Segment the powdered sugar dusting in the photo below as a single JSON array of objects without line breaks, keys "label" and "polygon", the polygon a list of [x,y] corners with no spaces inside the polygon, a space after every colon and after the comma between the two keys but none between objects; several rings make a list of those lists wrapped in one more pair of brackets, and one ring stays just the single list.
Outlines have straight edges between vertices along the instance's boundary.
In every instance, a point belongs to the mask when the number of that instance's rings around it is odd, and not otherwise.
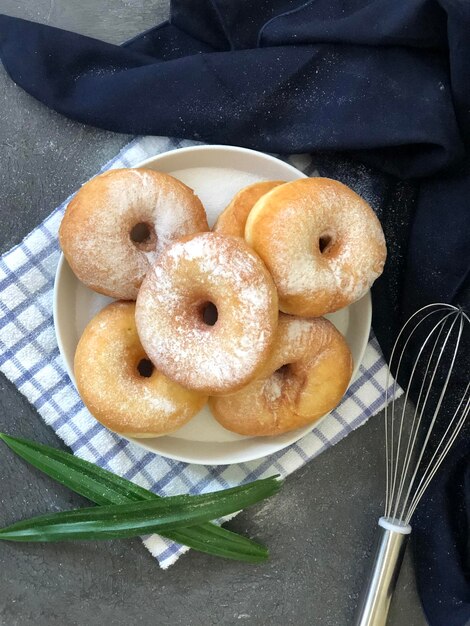
[{"label": "powdered sugar dusting", "polygon": [[155,393],[151,393],[148,388],[144,387],[139,390],[145,403],[153,408],[168,417],[172,415],[179,408],[173,400],[173,399],[167,396],[161,395],[156,395]]},{"label": "powdered sugar dusting", "polygon": [[311,332],[312,324],[311,320],[298,318],[292,318],[286,328],[287,339],[289,343],[294,344],[298,344],[302,337],[304,335]]},{"label": "powdered sugar dusting", "polygon": [[[217,393],[241,386],[252,377],[266,355],[272,341],[277,322],[277,297],[271,278],[258,257],[241,240],[212,233],[203,233],[185,241],[174,243],[165,250],[145,279],[137,300],[136,316],[137,326],[143,346],[156,367],[181,384],[193,389],[202,389]],[[218,320],[214,326],[204,325],[198,304],[206,301],[213,302],[218,309]]]},{"label": "powdered sugar dusting", "polygon": [[271,375],[266,381],[263,387],[263,395],[267,402],[271,404],[278,400],[282,395],[282,384],[279,378],[275,375]]},{"label": "powdered sugar dusting", "polygon": [[[275,189],[265,204],[265,213],[269,211],[272,217],[265,232],[258,232],[255,218],[251,228],[253,246],[258,250],[260,245],[264,248],[262,255],[272,273],[280,294],[281,302],[284,297],[299,296],[313,301],[322,299],[325,304],[324,312],[347,305],[363,296],[382,271],[386,253],[384,236],[380,223],[368,205],[356,194],[340,183],[326,179],[317,178],[299,180]],[[332,240],[331,253],[320,253],[319,241],[326,233]]]},{"label": "powdered sugar dusting", "polygon": [[148,222],[154,227],[157,238],[156,251],[157,255],[168,243],[181,237],[207,228],[204,211],[197,197],[190,188],[187,188],[174,178],[168,175],[148,170],[135,168],[127,170],[128,175],[135,179],[134,185],[129,178],[124,185],[110,185],[108,192],[108,203],[115,208],[99,219],[106,221],[106,215],[112,226],[116,224],[116,210],[121,214],[132,213],[143,222]]},{"label": "powdered sugar dusting", "polygon": [[[208,229],[204,208],[193,191],[171,176],[145,169],[123,169],[111,171],[96,177],[83,186],[69,206],[61,227],[61,244],[68,259],[77,276],[90,287],[113,297],[125,299],[136,299],[138,288],[149,266],[164,247],[174,240],[183,236]],[[154,248],[148,251],[139,248],[130,238],[131,229],[138,223],[147,224],[156,234]]]}]

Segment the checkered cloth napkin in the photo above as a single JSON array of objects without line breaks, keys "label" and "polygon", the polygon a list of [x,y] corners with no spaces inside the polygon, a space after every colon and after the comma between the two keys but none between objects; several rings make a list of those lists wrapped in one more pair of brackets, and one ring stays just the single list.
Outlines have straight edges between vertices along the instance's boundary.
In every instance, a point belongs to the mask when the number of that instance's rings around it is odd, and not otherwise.
[{"label": "checkered cloth napkin", "polygon": [[[58,228],[69,198],[18,245],[3,256],[0,262],[0,369],[17,387],[36,408],[41,416],[76,454],[161,495],[184,493],[198,494],[232,486],[277,473],[286,476],[363,424],[384,406],[387,368],[375,338],[371,336],[360,370],[340,406],[299,442],[273,455],[256,461],[228,466],[199,466],[167,459],[149,452],[105,429],[90,414],[81,401],[65,370],[55,337],[52,310],[54,276],[60,253],[57,236]],[[196,144],[157,137],[136,138],[102,169],[129,167],[151,156],[168,150]],[[144,539],[145,545],[158,560],[162,568],[166,568],[188,549],[155,535]],[[310,174],[315,170],[310,158],[303,155],[288,158],[290,162]]]}]

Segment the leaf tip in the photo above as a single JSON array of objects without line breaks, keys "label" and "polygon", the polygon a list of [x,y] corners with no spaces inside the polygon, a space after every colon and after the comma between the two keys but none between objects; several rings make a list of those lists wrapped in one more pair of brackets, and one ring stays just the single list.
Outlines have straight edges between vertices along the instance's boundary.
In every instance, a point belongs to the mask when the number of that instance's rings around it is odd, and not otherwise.
[{"label": "leaf tip", "polygon": [[0,440],[1,440],[7,445],[10,447],[12,447],[9,445],[15,441],[15,438],[8,435],[4,433],[0,432]]}]

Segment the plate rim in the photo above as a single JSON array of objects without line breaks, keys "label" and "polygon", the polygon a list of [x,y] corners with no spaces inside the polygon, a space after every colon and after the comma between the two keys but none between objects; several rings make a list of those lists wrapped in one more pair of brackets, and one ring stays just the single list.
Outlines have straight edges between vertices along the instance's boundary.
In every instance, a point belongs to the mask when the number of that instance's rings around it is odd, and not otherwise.
[{"label": "plate rim", "polygon": [[[199,465],[226,466],[243,462],[255,461],[280,451],[299,441],[306,436],[324,420],[332,412],[329,412],[313,423],[292,432],[290,437],[286,437],[289,433],[272,437],[247,437],[248,440],[260,440],[264,442],[272,441],[277,437],[285,437],[284,441],[267,452],[241,454],[237,453],[237,459],[224,461],[207,458],[191,458],[171,452],[156,450],[147,443],[145,438],[138,438],[128,437],[119,433],[114,433],[146,450],[172,460]],[[287,167],[300,178],[308,176],[292,165],[274,156],[247,148],[235,146],[226,146],[218,144],[189,146],[170,150],[151,156],[136,164],[131,168],[141,168],[153,163],[160,158],[164,158],[176,154],[204,151],[211,151],[222,150],[226,152],[241,153],[250,153],[269,161],[280,162]],[[59,350],[66,372],[75,388],[77,389],[73,367],[69,366],[67,355],[59,328],[59,287],[63,274],[68,264],[62,251],[55,272],[53,291],[53,312],[54,331]],[[365,330],[359,351],[360,357],[354,365],[354,370],[348,385],[348,390],[358,372],[367,348],[371,328],[372,312],[372,304],[370,288],[362,299],[365,305]],[[169,434],[162,437],[171,437],[172,432]],[[153,442],[160,438],[152,438]]]}]

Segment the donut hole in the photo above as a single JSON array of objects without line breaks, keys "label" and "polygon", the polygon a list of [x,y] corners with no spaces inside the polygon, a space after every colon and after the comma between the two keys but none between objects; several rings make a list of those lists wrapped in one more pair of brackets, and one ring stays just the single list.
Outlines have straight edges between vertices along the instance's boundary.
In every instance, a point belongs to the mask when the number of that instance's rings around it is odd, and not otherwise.
[{"label": "donut hole", "polygon": [[335,240],[334,235],[330,232],[325,232],[320,235],[318,242],[318,247],[321,254],[327,254],[331,249],[334,244]]},{"label": "donut hole", "polygon": [[285,364],[273,372],[280,377],[285,378],[290,372],[290,364]]},{"label": "donut hole", "polygon": [[146,222],[140,222],[135,224],[130,231],[129,235],[132,242],[138,249],[145,251],[150,251],[155,248],[156,240],[156,236],[155,231],[152,225]]},{"label": "donut hole", "polygon": [[273,407],[277,405],[285,399],[286,389],[289,385],[290,375],[291,373],[290,364],[284,364],[276,370],[273,373],[267,380],[263,390],[264,397],[269,406]]},{"label": "donut hole", "polygon": [[213,302],[208,301],[203,303],[200,307],[200,312],[201,318],[204,324],[208,326],[214,326],[218,319],[218,310],[216,306]]},{"label": "donut hole", "polygon": [[154,370],[154,366],[152,362],[148,359],[147,358],[143,358],[138,362],[137,366],[137,370],[141,377],[147,378],[151,377]]},{"label": "donut hole", "polygon": [[274,372],[272,376],[274,380],[276,380],[278,384],[284,387],[289,381],[292,377],[292,371],[291,364],[288,363],[283,365],[276,370]]},{"label": "donut hole", "polygon": [[297,367],[295,363],[286,363],[277,369],[273,374],[274,377],[283,388],[285,389],[291,386],[298,376]]}]

